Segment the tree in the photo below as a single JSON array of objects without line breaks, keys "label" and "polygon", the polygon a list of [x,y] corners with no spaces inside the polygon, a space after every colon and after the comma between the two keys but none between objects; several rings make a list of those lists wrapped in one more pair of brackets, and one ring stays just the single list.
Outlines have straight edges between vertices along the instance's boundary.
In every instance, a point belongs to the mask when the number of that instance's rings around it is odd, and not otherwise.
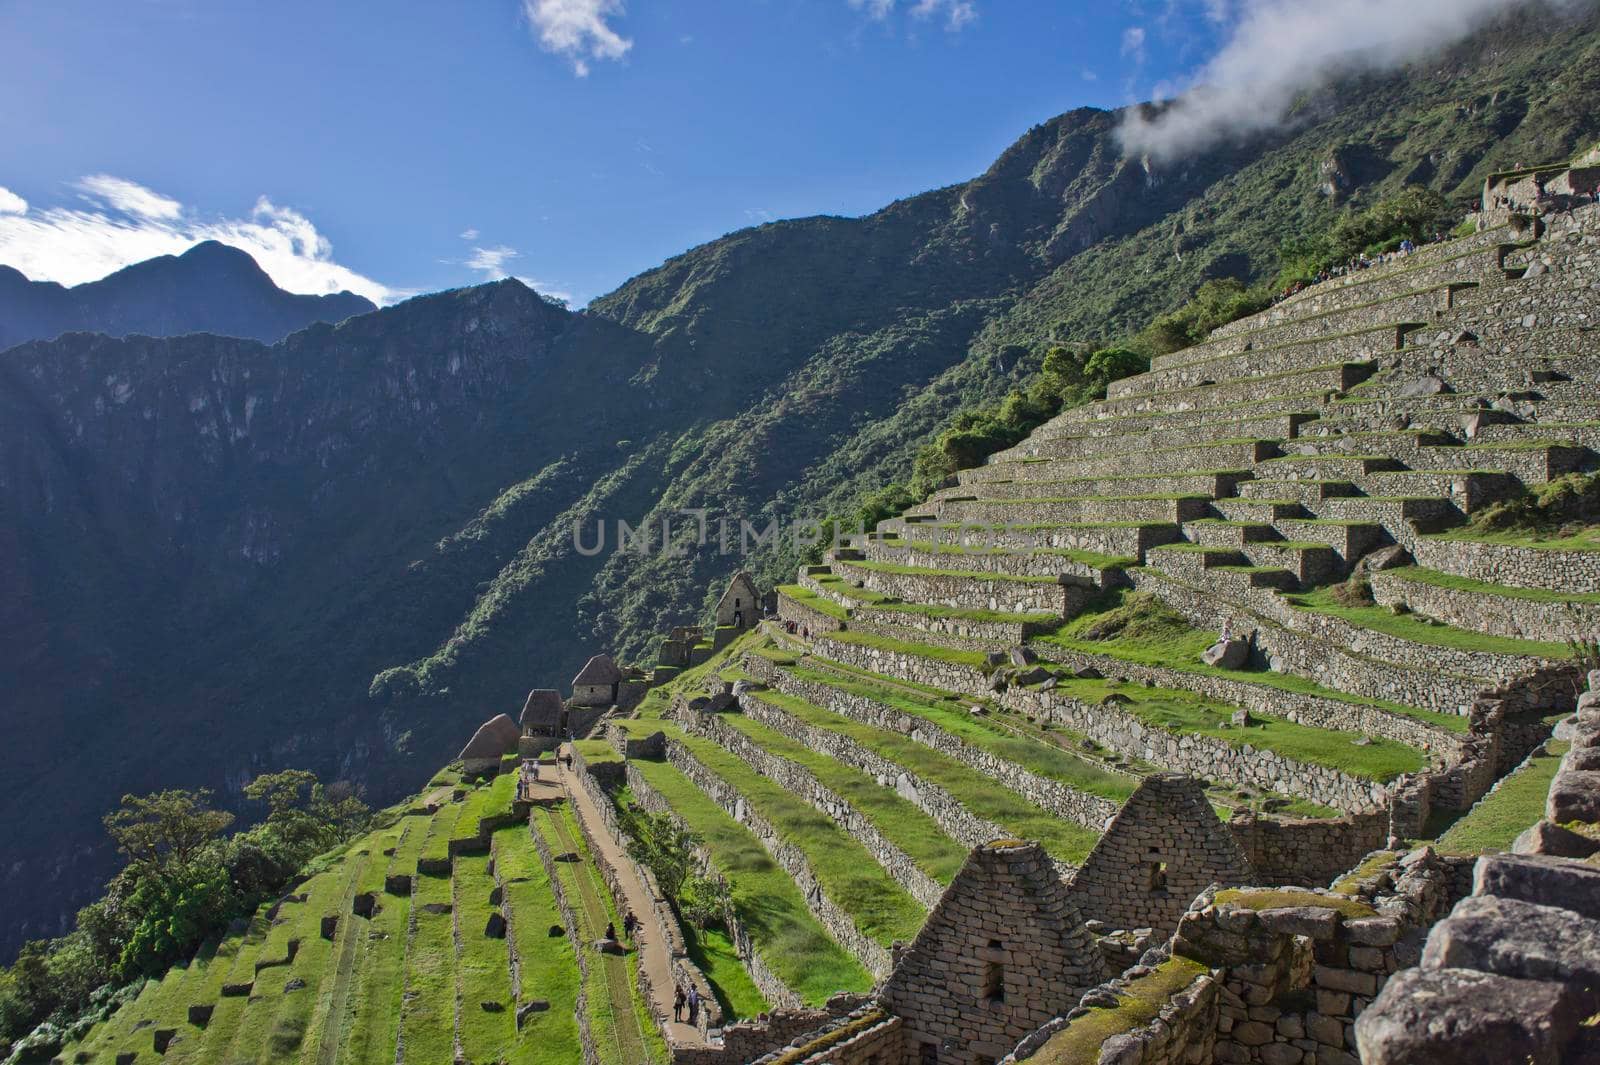
[{"label": "tree", "polygon": [[205,790],[193,791],[174,789],[143,796],[123,795],[120,808],[102,819],[119,851],[134,865],[161,872],[186,864],[199,848],[228,828],[234,820],[233,814],[210,807],[211,792]]},{"label": "tree", "polygon": [[700,840],[669,813],[652,813],[630,803],[621,813],[621,826],[628,838],[628,853],[636,860],[650,869],[663,893],[667,898],[677,904],[685,886],[695,868],[693,853]]},{"label": "tree", "polygon": [[1149,369],[1149,359],[1126,347],[1114,347],[1099,350],[1090,355],[1084,365],[1084,376],[1102,385],[1144,372]]},{"label": "tree", "polygon": [[313,772],[299,769],[287,769],[278,772],[260,775],[244,787],[245,794],[253,800],[266,803],[269,811],[265,827],[282,842],[295,850],[309,851],[304,857],[333,845],[363,830],[370,819],[370,812],[348,783],[340,782],[325,788]]}]

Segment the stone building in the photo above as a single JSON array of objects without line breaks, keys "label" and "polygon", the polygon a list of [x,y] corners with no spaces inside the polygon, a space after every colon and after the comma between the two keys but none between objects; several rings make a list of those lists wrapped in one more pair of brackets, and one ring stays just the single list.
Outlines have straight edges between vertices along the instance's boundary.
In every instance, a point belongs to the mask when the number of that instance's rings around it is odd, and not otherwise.
[{"label": "stone building", "polygon": [[517,752],[521,731],[508,715],[500,714],[483,723],[457,757],[463,764],[463,772],[469,776],[498,772],[502,757]]},{"label": "stone building", "polygon": [[602,653],[592,657],[572,681],[572,704],[582,707],[608,707],[618,702],[618,689],[624,678],[616,663],[610,655]]},{"label": "stone building", "polygon": [[1152,928],[1171,933],[1195,897],[1214,883],[1225,886],[1251,882],[1250,862],[1225,824],[1216,816],[1198,780],[1185,775],[1167,772],[1148,775],[1108,825],[1072,881],[1072,899],[1087,918],[1101,920],[1114,929]]},{"label": "stone building", "polygon": [[740,632],[753,628],[760,620],[760,595],[749,573],[742,571],[734,576],[714,610],[714,623],[718,628],[731,627]]},{"label": "stone building", "polygon": [[992,1065],[1011,1051],[1022,1037],[1075,1005],[1083,992],[1105,978],[1103,959],[1049,856],[1037,844],[1001,839],[974,850],[909,948],[902,952],[879,997],[884,1010],[899,1019],[904,1053],[889,1061],[920,1065]]},{"label": "stone building", "polygon": [[565,704],[559,693],[553,689],[534,689],[529,693],[520,716],[520,724],[524,736],[553,737],[561,735],[565,714]]}]

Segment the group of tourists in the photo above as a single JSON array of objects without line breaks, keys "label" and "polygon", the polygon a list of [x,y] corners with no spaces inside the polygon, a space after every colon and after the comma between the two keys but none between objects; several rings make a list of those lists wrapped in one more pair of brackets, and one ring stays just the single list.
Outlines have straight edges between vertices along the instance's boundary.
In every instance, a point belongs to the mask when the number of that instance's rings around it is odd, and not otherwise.
[{"label": "group of tourists", "polygon": [[[675,988],[674,1005],[674,1021],[688,1024],[694,1027],[698,1023],[701,999],[698,989],[691,985],[687,990],[680,984]],[[684,1016],[687,1009],[687,1017]]]},{"label": "group of tourists", "polygon": [[[1296,280],[1275,297],[1274,302],[1280,302],[1313,286],[1371,268],[1404,259],[1414,253],[1419,246],[1409,238],[1405,238],[1394,251],[1372,256],[1364,252],[1349,258],[1344,264],[1321,269],[1311,281]],[[1444,242],[1449,236],[1437,231],[1426,243],[1433,244]]]}]

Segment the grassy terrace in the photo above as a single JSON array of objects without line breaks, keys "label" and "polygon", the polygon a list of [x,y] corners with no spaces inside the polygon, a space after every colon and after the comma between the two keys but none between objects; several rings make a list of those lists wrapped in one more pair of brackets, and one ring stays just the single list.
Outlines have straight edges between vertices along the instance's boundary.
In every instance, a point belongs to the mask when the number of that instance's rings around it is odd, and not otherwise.
[{"label": "grassy terrace", "polygon": [[1121,802],[1131,795],[1136,782],[1130,778],[1105,771],[1056,746],[1020,736],[986,715],[973,716],[966,708],[972,700],[960,700],[953,696],[913,698],[906,691],[857,675],[843,676],[838,665],[826,662],[827,670],[798,667],[790,672],[799,679],[871,699],[936,726],[971,746],[1016,764],[1040,776],[1079,790]]},{"label": "grassy terrace", "polygon": [[[1373,738],[1367,745],[1356,746],[1360,733],[1314,728],[1271,717],[1258,717],[1259,723],[1246,728],[1233,728],[1229,722],[1235,707],[1188,691],[1152,688],[1105,679],[1086,680],[1060,675],[1054,693],[1097,705],[1114,693],[1122,698],[1121,709],[1150,725],[1176,732],[1210,736],[1234,746],[1248,745],[1271,750],[1298,761],[1330,767],[1363,779],[1387,781],[1403,773],[1424,768],[1426,759],[1420,751],[1387,739]],[[983,670],[984,655],[889,640],[869,634],[846,632],[828,634],[831,639],[947,661]],[[1146,664],[1167,665],[1163,658],[1174,651],[1157,637],[1148,634],[1136,641],[1153,660]],[[1065,640],[1060,636],[1044,638],[1075,650],[1106,655],[1109,641]],[[1184,638],[1198,641],[1192,662],[1214,638],[1189,630]],[[1265,674],[1241,673],[1238,677],[1253,682]],[[1063,627],[1072,632],[1085,618]]]},{"label": "grassy terrace", "polygon": [[1460,529],[1425,537],[1433,540],[1492,544],[1547,551],[1554,553],[1600,551],[1600,527],[1586,527],[1575,533],[1565,532],[1559,535],[1546,535],[1525,531],[1479,532],[1467,529]]},{"label": "grassy terrace", "polygon": [[[452,880],[450,876],[418,875],[414,880],[410,933],[406,944],[404,984],[400,1013],[400,1033],[408,1060],[447,1062],[454,1059],[455,960]],[[439,811],[423,849],[426,856],[437,842],[441,853],[457,817],[446,817],[447,811],[459,815],[460,804]]]},{"label": "grassy terrace", "polygon": [[[1396,614],[1387,607],[1377,605],[1345,606],[1334,600],[1332,588],[1326,587],[1307,592],[1285,595],[1285,600],[1298,609],[1335,617],[1357,626],[1414,643],[1463,651],[1551,658],[1568,658],[1572,651],[1565,644],[1491,635],[1457,628],[1409,613]],[[1406,574],[1409,570],[1384,570],[1386,575]]]},{"label": "grassy terrace", "polygon": [[1600,604],[1600,593],[1564,593],[1550,590],[1495,584],[1421,567],[1411,566],[1384,571],[1384,575],[1450,590],[1496,597],[1552,604]]},{"label": "grassy terrace", "polygon": [[837,991],[865,992],[872,986],[872,978],[856,959],[832,940],[812,915],[795,883],[776,863],[757,838],[727,814],[675,768],[666,763],[635,759],[632,764],[646,781],[702,837],[717,868],[728,881],[735,912],[765,964],[809,1005],[820,1005]]},{"label": "grassy terrace", "polygon": [[[695,759],[738,791],[752,809],[772,825],[781,839],[801,849],[827,896],[850,916],[863,934],[887,948],[896,940],[912,940],[927,914],[864,847],[823,812],[762,775],[715,742],[686,732],[670,721],[650,721],[649,729],[659,728],[688,749]],[[887,834],[893,822],[879,826]],[[940,866],[950,859],[939,857]]]},{"label": "grassy terrace", "polygon": [[[932,618],[949,618],[969,621],[1026,624],[1039,624],[1053,621],[1057,615],[1039,612],[1008,612],[904,602],[865,589],[857,588],[840,578],[819,576],[811,578],[833,593],[850,599],[860,605],[893,612]],[[777,590],[796,601],[842,621],[849,618],[852,610],[798,585],[783,585]],[[917,572],[930,573],[935,571],[922,570]]]},{"label": "grassy terrace", "polygon": [[[1122,568],[1137,564],[1137,559],[1131,556],[1118,556],[1071,548],[1037,548],[1021,550],[964,545],[960,543],[941,543],[897,537],[885,537],[882,542],[889,547],[918,550],[958,556],[1038,555],[1061,558],[1095,569]],[[1131,523],[1114,527],[1142,527],[1148,523]],[[1021,528],[1018,526],[999,526],[995,528]],[[968,527],[969,532],[977,527]]]},{"label": "grassy terrace", "polygon": [[697,929],[691,924],[685,924],[682,929],[688,955],[706,976],[726,1019],[749,1019],[769,1010],[770,1006],[750,977],[727,934],[717,928]]},{"label": "grassy terrace", "polygon": [[[431,826],[431,819],[420,816],[408,816],[399,823],[400,835],[386,865],[380,861],[370,862],[359,889],[377,894],[379,908],[369,922],[369,935],[361,962],[361,975],[351,999],[347,1028],[337,1060],[365,1065],[389,1065],[393,1064],[403,989],[406,941],[411,905],[410,896],[383,894],[385,873],[414,875],[418,855]],[[377,847],[376,853],[380,858],[387,843]]]},{"label": "grassy terrace", "polygon": [[802,700],[770,690],[753,693],[759,700],[785,712],[808,725],[846,737],[945,790],[974,815],[999,825],[1014,837],[1038,841],[1052,856],[1076,864],[1082,862],[1098,838],[1098,833],[1048,813],[983,774],[908,737],[853,721]]},{"label": "grassy terrace", "polygon": [[981,571],[934,569],[890,563],[863,561],[850,561],[844,564],[847,568],[886,574],[921,577],[925,576],[962,578],[983,581],[1001,581],[1029,584],[1056,585],[1056,578],[1040,576],[1022,576]]},{"label": "grassy terrace", "polygon": [[[460,1005],[458,1025],[461,1048],[469,1062],[505,1060],[518,1042],[515,1015],[517,1003],[511,1000],[509,940],[483,934],[491,914],[499,912],[499,907],[490,904],[490,892],[496,885],[488,855],[463,855],[456,857],[453,884],[455,917],[458,928],[456,970],[456,991]],[[481,1003],[498,1003],[504,1008],[498,1012],[482,1009]]]},{"label": "grassy terrace", "polygon": [[1138,665],[1163,668],[1204,677],[1214,677],[1352,705],[1367,706],[1423,722],[1443,730],[1464,734],[1470,727],[1466,717],[1444,714],[1383,700],[1366,698],[1323,686],[1299,675],[1261,670],[1226,670],[1204,664],[1200,655],[1217,640],[1219,633],[1194,628],[1173,613],[1142,626],[1137,624],[1123,628],[1107,638],[1088,638],[1119,610],[1129,609],[1133,595],[1123,589],[1107,594],[1100,609],[1088,611],[1060,627],[1057,631],[1037,637],[1035,642],[1042,647],[1052,645],[1083,654],[1100,655]]},{"label": "grassy terrace", "polygon": [[[580,975],[568,936],[550,936],[547,929],[563,924],[548,877],[535,849],[528,825],[518,824],[499,829],[494,835],[495,866],[512,916],[508,933],[520,961],[523,999],[538,998],[550,1002],[549,1010],[532,1014],[524,1024],[521,1047],[511,1059],[519,1065],[563,1065],[580,1057],[576,1004]],[[394,1065],[392,1054],[384,1065]]]},{"label": "grassy terrace", "polygon": [[803,606],[840,621],[849,620],[849,611],[835,601],[816,594],[809,589],[799,585],[779,585],[776,590],[779,594]]},{"label": "grassy terrace", "polygon": [[723,714],[721,719],[769,753],[800,765],[811,771],[818,780],[867,818],[891,842],[907,853],[921,870],[941,884],[948,884],[966,859],[968,850],[947,837],[936,821],[912,803],[878,784],[876,780],[738,713]]},{"label": "grassy terrace", "polygon": [[1447,853],[1470,854],[1509,849],[1516,836],[1542,819],[1550,785],[1570,744],[1558,740],[1548,743],[1544,752],[1535,754],[1514,772],[1500,781],[1499,785],[1438,838],[1438,848]]}]

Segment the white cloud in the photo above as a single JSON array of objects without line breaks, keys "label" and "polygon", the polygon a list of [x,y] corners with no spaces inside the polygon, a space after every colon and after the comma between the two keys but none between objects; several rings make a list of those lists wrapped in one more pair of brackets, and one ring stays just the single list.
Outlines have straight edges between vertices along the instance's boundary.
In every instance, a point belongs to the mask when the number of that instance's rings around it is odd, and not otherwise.
[{"label": "white cloud", "polygon": [[619,60],[631,49],[633,41],[617,33],[607,22],[608,17],[622,15],[624,11],[621,0],[523,0],[523,10],[531,25],[538,33],[540,44],[546,51],[566,57],[572,64],[574,73],[581,78],[590,74],[590,60]]},{"label": "white cloud", "polygon": [[744,213],[747,220],[757,225],[775,221],[776,213],[767,208],[745,208]]},{"label": "white cloud", "polygon": [[479,235],[479,231],[475,228],[470,227],[459,234],[460,239],[467,241],[472,241],[478,239]]},{"label": "white cloud", "polygon": [[0,211],[0,263],[11,265],[33,279],[73,285],[95,280],[126,266],[157,256],[181,253],[204,240],[216,240],[249,252],[277,285],[291,292],[321,294],[350,290],[381,304],[400,297],[401,293],[334,262],[331,245],[310,220],[294,209],[276,205],[264,196],[258,199],[248,218],[202,219],[177,201],[130,181],[104,174],[87,177],[74,184],[86,206],[33,208],[14,196],[18,210]]},{"label": "white cloud", "polygon": [[1087,82],[1095,82],[1099,80],[1099,75],[1092,69],[1085,67],[1080,70],[1080,78]]},{"label": "white cloud", "polygon": [[[926,20],[942,16],[946,29],[953,32],[961,30],[979,17],[975,0],[912,0],[908,10],[912,18]],[[873,21],[887,21],[897,8],[897,0],[848,0],[851,7],[864,13]]]},{"label": "white cloud", "polygon": [[173,220],[182,216],[182,204],[131,181],[104,174],[97,174],[80,179],[76,184],[86,200],[103,202],[115,211],[148,219]]},{"label": "white cloud", "polygon": [[1145,60],[1145,45],[1147,37],[1147,31],[1142,26],[1133,26],[1126,29],[1122,34],[1121,53],[1124,57],[1131,57],[1135,63],[1142,64]]},{"label": "white cloud", "polygon": [[512,259],[520,257],[520,253],[514,248],[504,245],[497,245],[489,248],[477,247],[472,248],[473,253],[464,263],[469,269],[483,273],[487,280],[500,280],[510,276],[504,265]]},{"label": "white cloud", "polygon": [[11,214],[24,214],[28,209],[27,201],[7,188],[0,186],[0,215]]},{"label": "white cloud", "polygon": [[1207,15],[1225,20],[1236,7],[1239,13],[1228,40],[1192,81],[1188,90],[1152,119],[1131,111],[1120,130],[1125,151],[1160,158],[1182,156],[1223,140],[1257,134],[1282,125],[1296,96],[1324,88],[1343,74],[1392,68],[1463,38],[1496,15],[1534,0],[1318,0],[1243,0],[1231,6],[1222,0],[1207,0]]}]

